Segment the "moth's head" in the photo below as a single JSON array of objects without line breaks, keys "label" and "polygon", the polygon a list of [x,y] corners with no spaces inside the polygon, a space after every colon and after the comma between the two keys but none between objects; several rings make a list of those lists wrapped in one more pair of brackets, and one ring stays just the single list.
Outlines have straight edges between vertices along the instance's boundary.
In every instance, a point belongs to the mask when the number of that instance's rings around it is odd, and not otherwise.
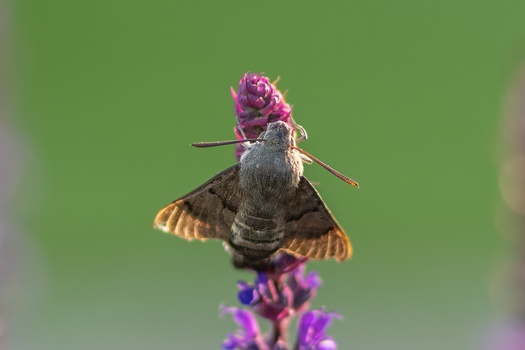
[{"label": "moth's head", "polygon": [[259,137],[265,139],[265,145],[284,149],[288,149],[290,145],[294,145],[293,135],[290,127],[285,123],[281,121],[279,121],[268,124],[267,130]]}]

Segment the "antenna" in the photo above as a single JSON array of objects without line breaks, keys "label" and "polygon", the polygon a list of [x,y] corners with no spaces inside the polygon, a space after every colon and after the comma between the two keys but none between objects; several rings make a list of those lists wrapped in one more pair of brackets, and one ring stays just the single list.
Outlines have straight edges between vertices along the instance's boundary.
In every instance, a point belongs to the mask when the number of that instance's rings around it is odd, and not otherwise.
[{"label": "antenna", "polygon": [[209,142],[199,142],[191,144],[191,146],[199,148],[213,147],[234,144],[244,142],[249,142],[266,141],[263,139],[242,139],[240,140],[219,141]]},{"label": "antenna", "polygon": [[295,146],[290,145],[292,146],[289,147],[298,151],[306,156],[310,158],[317,163],[334,175],[345,182],[353,186],[355,186],[359,188],[359,184],[355,181],[342,174],[323,162],[318,159],[307,152]]}]

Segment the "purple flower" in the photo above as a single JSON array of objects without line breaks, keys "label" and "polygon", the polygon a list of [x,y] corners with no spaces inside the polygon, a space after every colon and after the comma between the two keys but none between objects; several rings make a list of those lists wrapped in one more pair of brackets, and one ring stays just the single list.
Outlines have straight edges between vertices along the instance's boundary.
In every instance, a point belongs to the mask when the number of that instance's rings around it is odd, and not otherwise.
[{"label": "purple flower", "polygon": [[287,285],[292,291],[294,296],[293,303],[293,307],[297,312],[301,312],[304,308],[308,306],[308,302],[314,297],[317,289],[321,284],[321,280],[317,272],[313,271],[304,276],[305,265],[302,265],[292,272],[287,280]]},{"label": "purple flower", "polygon": [[238,284],[239,291],[238,294],[238,298],[241,303],[245,305],[251,305],[256,303],[260,301],[260,297],[259,293],[256,288],[253,287],[249,284],[243,281],[239,281]]},{"label": "purple flower", "polygon": [[[236,135],[238,139],[249,138],[257,138],[262,132],[266,130],[267,124],[276,121],[283,121],[292,127],[291,120],[291,106],[285,102],[281,92],[270,82],[268,78],[262,75],[254,73],[245,73],[239,82],[238,91],[231,90],[235,105],[234,109],[238,124],[234,129]],[[245,149],[239,144],[236,150],[236,156],[238,160]]]},{"label": "purple flower", "polygon": [[505,316],[493,326],[493,330],[489,334],[487,350],[525,350],[525,185],[525,74],[524,65],[517,76],[509,96],[505,99],[507,104],[504,109],[508,114],[505,119],[504,135],[500,138],[505,141],[502,145],[505,152],[501,154],[500,165],[500,178],[498,182],[500,186],[501,195],[507,211],[503,217],[510,221],[499,225],[505,230],[501,232],[507,244],[515,250],[507,262],[503,263],[501,268],[495,269],[495,275],[492,279],[490,290],[498,305],[504,306]]},{"label": "purple flower", "polygon": [[303,314],[299,321],[298,328],[298,337],[295,349],[298,350],[335,350],[337,346],[336,342],[331,337],[327,336],[325,332],[333,318],[340,318],[340,315],[336,313],[327,313],[323,310],[311,310],[313,311],[308,311]]},{"label": "purple flower", "polygon": [[306,259],[302,258],[296,258],[290,255],[283,253],[279,253],[274,259],[270,268],[270,272],[259,272],[254,284],[250,284],[243,281],[238,282],[239,291],[238,296],[239,300],[242,304],[251,306],[256,313],[261,316],[274,322],[278,322],[287,317],[302,311],[308,306],[308,302],[315,296],[317,288],[320,286],[321,282],[320,278],[316,272],[310,272],[305,277],[305,267]]},{"label": "purple flower", "polygon": [[[223,308],[227,312],[234,313],[234,317],[243,330],[234,334],[230,334],[223,344],[226,349],[250,348],[257,349],[266,349],[275,350],[288,348],[287,327],[292,317],[307,309],[321,283],[321,279],[316,272],[305,273],[306,258],[299,258],[283,253],[279,253],[273,259],[267,271],[258,271],[254,283],[238,281],[238,298],[242,305],[249,306],[254,313],[270,321],[273,327],[271,334],[261,335],[252,313],[234,308]],[[335,342],[324,333],[331,318],[338,314],[333,313],[327,314],[320,310],[305,313],[301,319],[299,329],[298,349],[307,349],[311,345],[311,349],[335,349]]]},{"label": "purple flower", "polygon": [[487,350],[521,350],[525,349],[525,320],[513,319],[509,318],[498,323],[491,331],[487,340],[488,345],[486,347]]},{"label": "purple flower", "polygon": [[224,341],[222,345],[223,349],[239,349],[262,350],[270,350],[264,343],[261,336],[257,322],[254,316],[251,312],[233,307],[221,307],[221,314],[231,313],[235,321],[241,328],[235,333],[230,333]]}]

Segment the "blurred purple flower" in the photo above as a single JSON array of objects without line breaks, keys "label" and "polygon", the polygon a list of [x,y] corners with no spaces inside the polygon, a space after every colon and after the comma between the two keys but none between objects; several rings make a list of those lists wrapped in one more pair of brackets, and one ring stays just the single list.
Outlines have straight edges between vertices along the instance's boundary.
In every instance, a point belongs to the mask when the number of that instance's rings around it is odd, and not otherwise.
[{"label": "blurred purple flower", "polygon": [[[268,123],[279,121],[283,121],[292,127],[291,114],[291,106],[285,102],[284,98],[279,90],[270,82],[268,78],[260,74],[254,73],[245,73],[239,82],[238,92],[231,88],[231,92],[235,105],[234,109],[238,124],[234,129],[236,135],[238,139],[249,138],[256,138],[265,130]],[[236,156],[238,160],[245,149],[239,144],[236,149]]]},{"label": "blurred purple flower", "polygon": [[525,350],[525,322],[522,320],[509,320],[502,321],[492,329],[487,340],[488,344],[486,348],[488,350]]},{"label": "blurred purple flower", "polygon": [[241,328],[235,333],[230,333],[222,345],[223,349],[239,349],[262,350],[270,349],[264,343],[262,339],[256,319],[251,312],[233,307],[221,307],[221,314],[231,313],[235,321]]},{"label": "blurred purple flower", "polygon": [[340,318],[340,315],[336,313],[327,313],[323,310],[311,310],[313,311],[308,311],[303,314],[299,321],[298,330],[298,337],[295,349],[298,350],[333,350],[337,349],[337,345],[335,341],[325,333],[333,318]]},{"label": "blurred purple flower", "polygon": [[515,250],[514,256],[506,262],[501,264],[501,268],[496,269],[490,285],[490,293],[495,302],[500,305],[505,313],[503,319],[498,322],[489,333],[488,350],[525,350],[525,185],[525,65],[517,76],[506,102],[506,116],[504,132],[502,142],[505,147],[505,152],[500,155],[500,176],[499,183],[507,222],[499,221],[498,226],[509,247]]},{"label": "blurred purple flower", "polygon": [[0,1],[0,71],[2,75],[0,82],[0,349],[4,349],[6,324],[5,313],[11,304],[13,295],[12,291],[16,289],[14,277],[19,270],[21,265],[27,265],[26,261],[22,264],[15,264],[21,255],[22,240],[14,229],[14,218],[12,206],[14,201],[12,197],[16,191],[18,183],[21,178],[21,164],[23,149],[23,145],[16,132],[14,117],[11,112],[12,107],[10,98],[14,92],[10,83],[16,79],[11,70],[11,53],[9,49],[13,40],[11,24],[13,17],[10,4],[6,1]]}]

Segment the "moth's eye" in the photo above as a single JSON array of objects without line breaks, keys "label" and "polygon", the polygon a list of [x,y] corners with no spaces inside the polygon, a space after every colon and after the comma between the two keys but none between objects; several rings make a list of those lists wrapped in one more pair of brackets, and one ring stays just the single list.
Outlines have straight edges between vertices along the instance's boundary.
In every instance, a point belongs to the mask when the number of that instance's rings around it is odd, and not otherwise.
[{"label": "moth's eye", "polygon": [[283,138],[283,135],[281,131],[278,131],[276,134],[277,137],[279,138]]}]

